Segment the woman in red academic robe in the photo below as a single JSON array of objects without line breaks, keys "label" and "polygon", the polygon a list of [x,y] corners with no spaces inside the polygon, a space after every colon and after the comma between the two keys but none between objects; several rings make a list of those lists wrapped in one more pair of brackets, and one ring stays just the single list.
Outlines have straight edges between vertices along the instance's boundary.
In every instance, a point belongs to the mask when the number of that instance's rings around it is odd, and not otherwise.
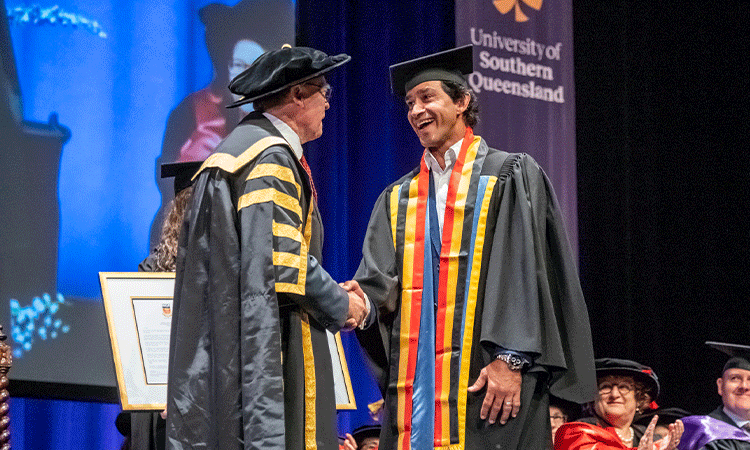
[{"label": "woman in red academic robe", "polygon": [[656,423],[656,416],[643,432],[632,424],[636,413],[656,405],[652,402],[658,396],[659,388],[658,378],[651,368],[632,361],[608,358],[595,359],[597,376],[598,394],[596,399],[590,407],[593,417],[562,425],[558,430],[555,437],[555,450],[624,450],[628,449],[649,450],[675,450],[683,429],[682,424],[679,420],[669,426],[668,435],[654,442],[653,433]]}]

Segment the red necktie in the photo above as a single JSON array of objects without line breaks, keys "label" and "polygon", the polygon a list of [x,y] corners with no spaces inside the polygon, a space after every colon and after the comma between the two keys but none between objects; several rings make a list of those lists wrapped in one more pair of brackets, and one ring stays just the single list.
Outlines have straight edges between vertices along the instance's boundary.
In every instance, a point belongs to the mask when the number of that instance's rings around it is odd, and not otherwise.
[{"label": "red necktie", "polygon": [[300,161],[303,167],[308,175],[310,181],[310,185],[313,197],[317,203],[318,198],[317,197],[317,193],[314,185],[313,178],[311,172],[311,170],[303,154],[300,159]]}]

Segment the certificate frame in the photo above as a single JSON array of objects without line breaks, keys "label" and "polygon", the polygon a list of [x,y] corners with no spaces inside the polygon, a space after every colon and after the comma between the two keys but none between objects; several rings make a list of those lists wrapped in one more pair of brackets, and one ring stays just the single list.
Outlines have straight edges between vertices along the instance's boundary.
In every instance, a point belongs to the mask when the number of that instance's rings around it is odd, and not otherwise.
[{"label": "certificate frame", "polygon": [[[148,375],[154,370],[147,367],[147,359],[155,359],[148,356],[144,357],[143,347],[149,345],[153,346],[150,353],[157,353],[168,360],[169,344],[168,334],[166,339],[161,340],[162,347],[154,348],[153,338],[147,343],[142,342],[143,330],[139,330],[137,315],[144,313],[137,313],[135,303],[146,300],[169,305],[169,328],[171,328],[171,307],[173,298],[175,275],[171,272],[100,272],[99,275],[117,382],[119,397],[123,410],[130,411],[155,410],[161,411],[166,407],[167,389],[166,382],[154,382],[155,378]],[[356,402],[340,333],[326,332],[332,361],[337,410],[356,410]],[[153,304],[150,309],[155,310]]]},{"label": "certificate frame", "polygon": [[122,408],[126,411],[153,410],[162,410],[166,407],[167,389],[166,380],[149,380],[143,349],[146,343],[142,341],[137,321],[135,302],[149,300],[169,305],[169,314],[163,318],[169,321],[166,337],[160,345],[152,349],[151,353],[160,353],[166,365],[169,348],[169,328],[171,328],[171,307],[174,289],[174,272],[99,272],[100,280],[108,330],[111,345],[119,396]]},{"label": "certificate frame", "polygon": [[344,351],[340,332],[332,333],[328,331],[326,333],[328,338],[334,376],[334,385],[336,400],[336,410],[356,410],[357,408],[349,371]]}]

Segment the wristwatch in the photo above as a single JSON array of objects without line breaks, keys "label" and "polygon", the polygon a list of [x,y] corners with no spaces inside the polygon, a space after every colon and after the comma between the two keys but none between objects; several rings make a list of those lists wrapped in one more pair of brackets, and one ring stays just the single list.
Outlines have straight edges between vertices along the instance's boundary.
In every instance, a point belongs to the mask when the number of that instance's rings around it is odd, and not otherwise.
[{"label": "wristwatch", "polygon": [[502,360],[507,364],[509,369],[513,371],[520,371],[524,368],[527,363],[519,356],[507,353],[502,353],[497,356],[497,360]]}]

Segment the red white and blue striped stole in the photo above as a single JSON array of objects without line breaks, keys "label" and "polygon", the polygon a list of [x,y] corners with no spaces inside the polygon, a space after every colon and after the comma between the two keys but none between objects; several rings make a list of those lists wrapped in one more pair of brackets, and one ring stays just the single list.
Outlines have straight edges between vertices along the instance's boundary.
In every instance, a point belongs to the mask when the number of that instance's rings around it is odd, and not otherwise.
[{"label": "red white and blue striped stole", "polygon": [[440,250],[438,286],[433,286],[429,208],[430,175],[423,158],[418,175],[393,188],[390,199],[392,231],[402,278],[399,318],[393,326],[399,352],[391,358],[391,391],[395,397],[399,449],[464,449],[466,402],[475,313],[484,244],[486,220],[497,176],[481,176],[481,169],[487,150],[468,128],[450,178]]}]

